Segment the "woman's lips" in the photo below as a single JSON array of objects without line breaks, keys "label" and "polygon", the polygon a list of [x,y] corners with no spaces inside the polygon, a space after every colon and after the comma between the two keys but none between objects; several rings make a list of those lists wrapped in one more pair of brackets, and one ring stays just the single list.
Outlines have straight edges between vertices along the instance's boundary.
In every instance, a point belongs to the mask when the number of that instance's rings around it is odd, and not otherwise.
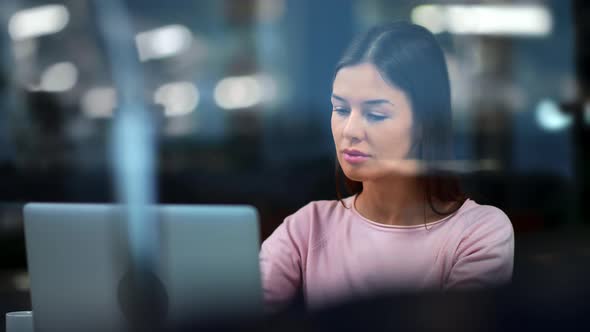
[{"label": "woman's lips", "polygon": [[345,160],[350,163],[355,164],[361,163],[369,159],[370,156],[360,151],[356,150],[345,149],[342,153]]}]

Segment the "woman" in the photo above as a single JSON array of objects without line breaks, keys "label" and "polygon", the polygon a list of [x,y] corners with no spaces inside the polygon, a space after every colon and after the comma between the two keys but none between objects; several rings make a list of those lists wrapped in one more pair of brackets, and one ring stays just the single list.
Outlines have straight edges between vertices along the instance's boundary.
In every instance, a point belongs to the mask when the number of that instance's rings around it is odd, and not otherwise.
[{"label": "woman", "polygon": [[456,179],[448,176],[443,171],[452,159],[450,88],[444,56],[433,35],[424,28],[408,23],[399,22],[374,28],[354,41],[337,66],[333,84],[331,125],[338,160],[337,175],[343,172],[346,185],[353,195],[337,201],[312,202],[287,218],[262,245],[260,257],[265,303],[276,308],[287,304],[301,290],[309,306],[315,307],[360,296],[365,296],[388,290],[460,289],[493,286],[510,281],[513,267],[514,235],[510,219],[496,207],[481,205],[463,196]]}]

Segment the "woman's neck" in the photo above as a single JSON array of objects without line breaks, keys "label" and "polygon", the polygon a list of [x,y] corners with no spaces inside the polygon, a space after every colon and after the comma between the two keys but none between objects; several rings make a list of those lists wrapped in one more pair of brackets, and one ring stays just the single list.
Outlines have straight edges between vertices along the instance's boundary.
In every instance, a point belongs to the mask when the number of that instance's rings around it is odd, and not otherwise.
[{"label": "woman's neck", "polygon": [[400,177],[392,179],[363,182],[363,189],[355,201],[355,206],[358,212],[365,217],[376,222],[389,225],[408,226],[419,225],[439,219],[441,215],[437,215],[426,201],[423,187],[419,179],[412,177]]}]

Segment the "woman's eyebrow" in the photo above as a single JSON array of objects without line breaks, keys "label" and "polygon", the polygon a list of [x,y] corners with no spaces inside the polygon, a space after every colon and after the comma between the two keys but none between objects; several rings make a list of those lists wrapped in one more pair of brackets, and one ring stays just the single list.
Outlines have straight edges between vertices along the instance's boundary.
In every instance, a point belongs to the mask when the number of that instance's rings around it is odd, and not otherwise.
[{"label": "woman's eyebrow", "polygon": [[332,94],[331,98],[332,96],[332,98],[346,103],[347,102],[345,98],[342,97],[335,94]]},{"label": "woman's eyebrow", "polygon": [[384,99],[375,99],[371,100],[368,100],[363,102],[363,104],[372,106],[376,105],[385,104],[389,104],[393,106],[394,104],[388,100]]},{"label": "woman's eyebrow", "polygon": [[[393,106],[394,104],[390,101],[386,99],[373,99],[369,100],[366,100],[361,103],[369,106],[373,106],[383,104],[389,104]],[[344,98],[335,94],[332,94],[332,98],[338,100],[342,102],[346,102],[348,101]]]}]

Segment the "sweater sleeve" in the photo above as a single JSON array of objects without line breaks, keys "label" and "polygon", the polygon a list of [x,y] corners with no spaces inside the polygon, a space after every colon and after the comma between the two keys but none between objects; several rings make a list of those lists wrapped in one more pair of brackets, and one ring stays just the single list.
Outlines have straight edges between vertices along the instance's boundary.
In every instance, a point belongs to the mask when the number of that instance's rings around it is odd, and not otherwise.
[{"label": "sweater sleeve", "polygon": [[260,253],[260,262],[264,301],[266,309],[270,311],[276,311],[281,309],[288,305],[293,299],[302,286],[302,275],[305,253],[307,249],[306,241],[307,237],[306,232],[306,220],[298,220],[297,213],[286,218],[282,224],[266,239],[262,245]]},{"label": "sweater sleeve", "polygon": [[475,221],[463,234],[456,251],[453,265],[448,278],[444,286],[445,289],[464,289],[497,286],[510,282],[512,277],[514,256],[514,233],[512,225],[508,217],[501,210],[487,205],[484,213],[478,215]]}]

